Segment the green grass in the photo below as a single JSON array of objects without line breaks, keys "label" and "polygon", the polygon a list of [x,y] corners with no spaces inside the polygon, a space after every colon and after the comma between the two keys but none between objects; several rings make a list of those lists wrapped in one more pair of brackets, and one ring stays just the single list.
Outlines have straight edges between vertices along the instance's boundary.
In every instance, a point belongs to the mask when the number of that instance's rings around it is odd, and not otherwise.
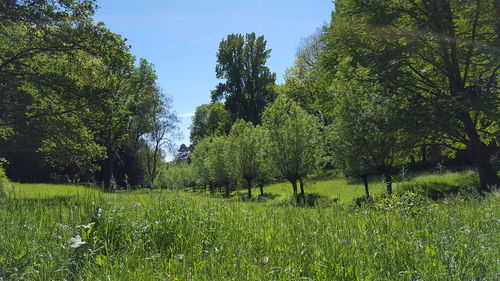
[{"label": "green grass", "polygon": [[[344,178],[334,178],[334,179],[314,181],[305,183],[305,189],[306,193],[314,193],[334,199],[337,199],[341,202],[351,202],[353,198],[365,196],[364,185],[360,184],[351,184]],[[264,192],[265,192],[277,195],[279,198],[284,199],[289,197],[292,191],[291,183],[287,182],[283,182],[281,183],[273,184],[265,188]],[[376,181],[369,184],[370,191],[372,194],[379,195],[385,192],[385,184],[380,181]],[[259,190],[257,189],[252,189],[253,194],[258,194]]]},{"label": "green grass", "polygon": [[[359,186],[345,186],[346,181],[335,179],[310,185],[306,190],[341,199],[341,202],[314,208],[305,208],[282,204],[267,204],[209,197],[205,194],[176,191],[139,191],[108,194],[89,188],[71,186],[14,184],[7,188],[7,198],[0,199],[0,280],[171,280],[495,280],[500,269],[498,247],[500,222],[497,193],[483,198],[452,196],[436,203],[414,195],[400,198],[379,199],[373,207],[358,208],[353,205],[352,198],[364,193]],[[280,196],[272,201],[281,201],[291,189],[288,185],[276,184],[265,189]],[[72,249],[67,240],[78,235],[87,243]]]}]

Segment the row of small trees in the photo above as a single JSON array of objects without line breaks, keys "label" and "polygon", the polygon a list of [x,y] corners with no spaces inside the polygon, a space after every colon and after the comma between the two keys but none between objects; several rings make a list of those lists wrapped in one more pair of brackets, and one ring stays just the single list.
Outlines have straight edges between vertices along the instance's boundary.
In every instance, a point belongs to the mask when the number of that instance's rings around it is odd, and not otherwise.
[{"label": "row of small trees", "polygon": [[[210,136],[198,142],[191,155],[192,162],[190,167],[184,165],[184,169],[193,169],[199,184],[208,185],[213,192],[216,186],[224,186],[227,195],[238,186],[245,186],[248,191],[248,196],[252,197],[252,186],[258,185],[262,196],[264,184],[270,180],[276,178],[288,180],[292,185],[294,194],[298,194],[297,181],[300,185],[300,190],[302,197],[304,193],[304,182],[307,177],[321,166],[323,144],[320,125],[316,118],[308,114],[293,101],[285,97],[279,97],[263,112],[263,124],[255,126],[250,122],[239,120],[233,124],[228,136]],[[171,173],[179,167],[170,168],[167,176]]]}]

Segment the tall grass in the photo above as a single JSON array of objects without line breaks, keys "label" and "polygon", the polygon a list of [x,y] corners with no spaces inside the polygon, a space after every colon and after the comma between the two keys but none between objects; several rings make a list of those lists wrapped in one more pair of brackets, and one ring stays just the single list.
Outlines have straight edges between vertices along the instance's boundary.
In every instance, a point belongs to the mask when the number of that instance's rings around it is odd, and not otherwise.
[{"label": "tall grass", "polygon": [[447,194],[460,192],[464,193],[471,192],[475,192],[476,188],[479,183],[479,177],[477,173],[473,171],[468,171],[464,172],[449,172],[438,174],[427,174],[418,176],[409,181],[403,182],[398,185],[400,191],[408,191],[425,195],[431,198],[436,199],[445,197]]},{"label": "tall grass", "polygon": [[[0,199],[0,279],[59,280],[65,279],[102,280],[362,280],[494,280],[499,271],[498,232],[498,200],[496,196],[479,199],[458,197],[444,200],[438,204],[431,201],[395,198],[379,206],[359,208],[347,203],[313,208],[302,208],[289,205],[271,205],[205,198],[181,192],[104,194],[93,190],[65,195],[51,193],[23,194],[24,186],[19,186],[8,198]],[[72,249],[69,239],[78,237],[86,243]]]}]

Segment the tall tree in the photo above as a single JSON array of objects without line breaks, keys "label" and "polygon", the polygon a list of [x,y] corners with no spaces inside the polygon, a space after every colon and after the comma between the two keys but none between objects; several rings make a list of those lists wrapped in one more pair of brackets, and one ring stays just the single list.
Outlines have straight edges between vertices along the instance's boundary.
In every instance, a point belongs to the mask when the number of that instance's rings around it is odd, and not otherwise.
[{"label": "tall tree", "polygon": [[498,177],[490,159],[492,152],[498,152],[498,139],[500,114],[498,80],[500,68],[500,57],[498,47],[500,43],[500,6],[498,1],[460,0],[388,1],[372,1],[340,0],[335,2],[335,10],[332,16],[332,21],[325,39],[327,46],[322,60],[324,69],[334,72],[340,60],[346,57],[352,57],[354,62],[370,68],[386,86],[405,89],[400,94],[407,95],[409,105],[420,118],[419,126],[431,129],[428,135],[440,136],[438,142],[454,150],[467,148],[478,166],[480,178],[479,191],[488,191],[490,187],[499,184]]},{"label": "tall tree", "polygon": [[146,133],[145,138],[150,147],[145,149],[146,170],[148,179],[148,185],[153,189],[158,172],[158,167],[166,152],[172,151],[173,146],[173,142],[178,136],[177,132],[179,120],[177,118],[176,114],[172,112],[171,106],[171,102],[168,98],[163,97],[158,104],[155,105],[152,111],[155,113],[151,123],[152,127],[150,131]]},{"label": "tall tree", "polygon": [[315,33],[301,41],[298,48],[294,64],[292,67],[288,68],[285,74],[285,83],[276,87],[276,91],[280,94],[283,94],[295,101],[310,114],[314,115],[320,118],[323,123],[328,124],[331,118],[327,110],[324,109],[322,99],[326,96],[329,83],[320,66],[319,60],[324,47],[324,42],[320,40],[323,33],[323,29],[318,29]]},{"label": "tall tree", "polygon": [[219,79],[225,79],[225,83],[219,83],[212,92],[212,101],[217,101],[225,99],[225,106],[230,113],[233,121],[241,119],[257,124],[261,123],[261,114],[268,103],[274,100],[275,96],[273,88],[277,74],[271,72],[265,64],[270,55],[271,50],[266,48],[266,41],[263,36],[256,37],[255,33],[245,34],[247,35],[235,34],[228,34],[227,39],[221,41],[217,54],[216,77]]},{"label": "tall tree", "polygon": [[265,111],[263,117],[263,125],[267,129],[268,137],[267,154],[278,175],[287,180],[292,184],[294,194],[297,194],[297,181],[299,181],[301,190],[301,195],[304,196],[304,182],[305,178],[319,168],[323,149],[323,144],[320,133],[319,121],[313,116],[308,114],[293,101],[283,96],[279,96]]}]

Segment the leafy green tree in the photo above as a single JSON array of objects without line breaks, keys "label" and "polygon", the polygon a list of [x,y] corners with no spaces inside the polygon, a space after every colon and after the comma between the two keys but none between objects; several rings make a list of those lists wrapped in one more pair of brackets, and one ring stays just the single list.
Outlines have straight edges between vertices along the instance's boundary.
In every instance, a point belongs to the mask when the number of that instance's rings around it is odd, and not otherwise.
[{"label": "leafy green tree", "polygon": [[395,95],[389,95],[390,90],[383,87],[365,67],[350,67],[348,59],[340,65],[331,89],[335,106],[334,111],[335,118],[331,126],[332,154],[336,164],[342,168],[346,173],[363,178],[367,196],[369,196],[367,178],[374,170],[384,175],[388,194],[392,194],[392,186],[391,173],[395,165],[403,163],[407,160],[408,153],[414,144],[418,141],[417,137],[405,130],[405,122],[410,121],[404,118],[406,114],[399,107],[402,101]]},{"label": "leafy green tree", "polygon": [[490,160],[492,153],[498,151],[498,138],[500,114],[499,108],[498,74],[500,70],[500,57],[498,51],[500,36],[500,18],[498,1],[469,1],[453,0],[423,1],[372,1],[340,0],[335,2],[335,10],[332,16],[332,21],[325,38],[326,45],[322,60],[323,68],[334,73],[339,62],[346,57],[351,57],[354,63],[370,68],[372,73],[376,73],[384,87],[405,89],[398,94],[407,96],[407,107],[414,109],[414,115],[419,116],[419,127],[428,129],[427,136],[433,136],[434,141],[446,146],[451,150],[469,149],[478,167],[480,178],[479,191],[487,191],[492,186],[500,184],[496,173]]},{"label": "leafy green tree", "polygon": [[206,138],[199,141],[194,148],[191,154],[191,158],[192,160],[191,164],[193,167],[197,178],[198,184],[203,185],[208,185],[211,192],[214,188],[214,181],[211,173],[210,172],[209,154],[210,148],[210,144],[211,140],[210,138]]},{"label": "leafy green tree", "polygon": [[193,166],[185,162],[176,163],[166,168],[160,173],[159,178],[160,185],[162,188],[177,189],[186,189],[195,186],[196,178]]},{"label": "leafy green tree", "polygon": [[268,137],[267,154],[272,165],[279,176],[289,181],[292,185],[294,194],[297,194],[297,181],[300,181],[301,195],[304,196],[304,181],[306,177],[318,169],[320,165],[323,149],[323,144],[321,136],[319,121],[314,117],[308,114],[293,101],[283,96],[279,96],[276,101],[267,108],[263,116],[263,124],[267,131]]},{"label": "leafy green tree", "polygon": [[288,69],[285,74],[285,84],[275,86],[277,93],[285,95],[296,102],[310,114],[314,115],[320,118],[322,122],[328,124],[330,119],[329,112],[323,108],[321,100],[327,93],[327,89],[329,85],[328,80],[324,78],[324,73],[320,67],[319,60],[324,43],[321,41],[322,29],[320,29],[312,35],[302,40],[298,48],[294,65]]},{"label": "leafy green tree", "polygon": [[197,107],[194,115],[192,119],[192,123],[190,129],[190,139],[194,147],[198,141],[209,136],[216,136],[227,135],[231,127],[230,114],[225,108],[223,104],[219,102],[215,102],[208,104],[203,104]]},{"label": "leafy green tree", "polygon": [[192,164],[198,176],[201,184],[208,184],[211,192],[215,192],[215,186],[217,185],[226,187],[226,194],[228,194],[230,190],[233,177],[229,168],[228,170],[228,142],[226,136],[219,136],[215,137],[208,137],[198,142],[192,153]]},{"label": "leafy green tree", "polygon": [[225,83],[219,83],[212,92],[212,101],[217,101],[225,99],[225,107],[230,112],[233,123],[235,120],[242,119],[258,125],[261,121],[261,114],[268,103],[275,99],[275,95],[273,89],[276,77],[265,64],[270,55],[271,50],[266,48],[266,41],[263,36],[256,37],[255,33],[245,34],[247,35],[235,34],[231,34],[224,40],[220,43],[217,58],[216,75],[218,79],[225,79]]},{"label": "leafy green tree", "polygon": [[[262,169],[261,167],[262,164],[259,158],[262,147],[260,147],[261,142],[259,139],[259,133],[252,123],[239,120],[232,126],[229,138],[229,147],[230,154],[228,158],[228,163],[227,167],[233,171],[233,173],[237,178],[242,179],[246,182],[246,186],[248,190],[248,197],[252,198],[252,183],[259,175]],[[263,193],[262,188],[260,193]]]},{"label": "leafy green tree", "polygon": [[228,197],[232,187],[234,177],[230,170],[228,166],[228,157],[231,157],[230,152],[228,149],[228,137],[224,136],[219,136],[215,137],[211,137],[210,147],[208,154],[208,171],[212,180],[217,186],[221,187],[225,187],[226,193]]}]

